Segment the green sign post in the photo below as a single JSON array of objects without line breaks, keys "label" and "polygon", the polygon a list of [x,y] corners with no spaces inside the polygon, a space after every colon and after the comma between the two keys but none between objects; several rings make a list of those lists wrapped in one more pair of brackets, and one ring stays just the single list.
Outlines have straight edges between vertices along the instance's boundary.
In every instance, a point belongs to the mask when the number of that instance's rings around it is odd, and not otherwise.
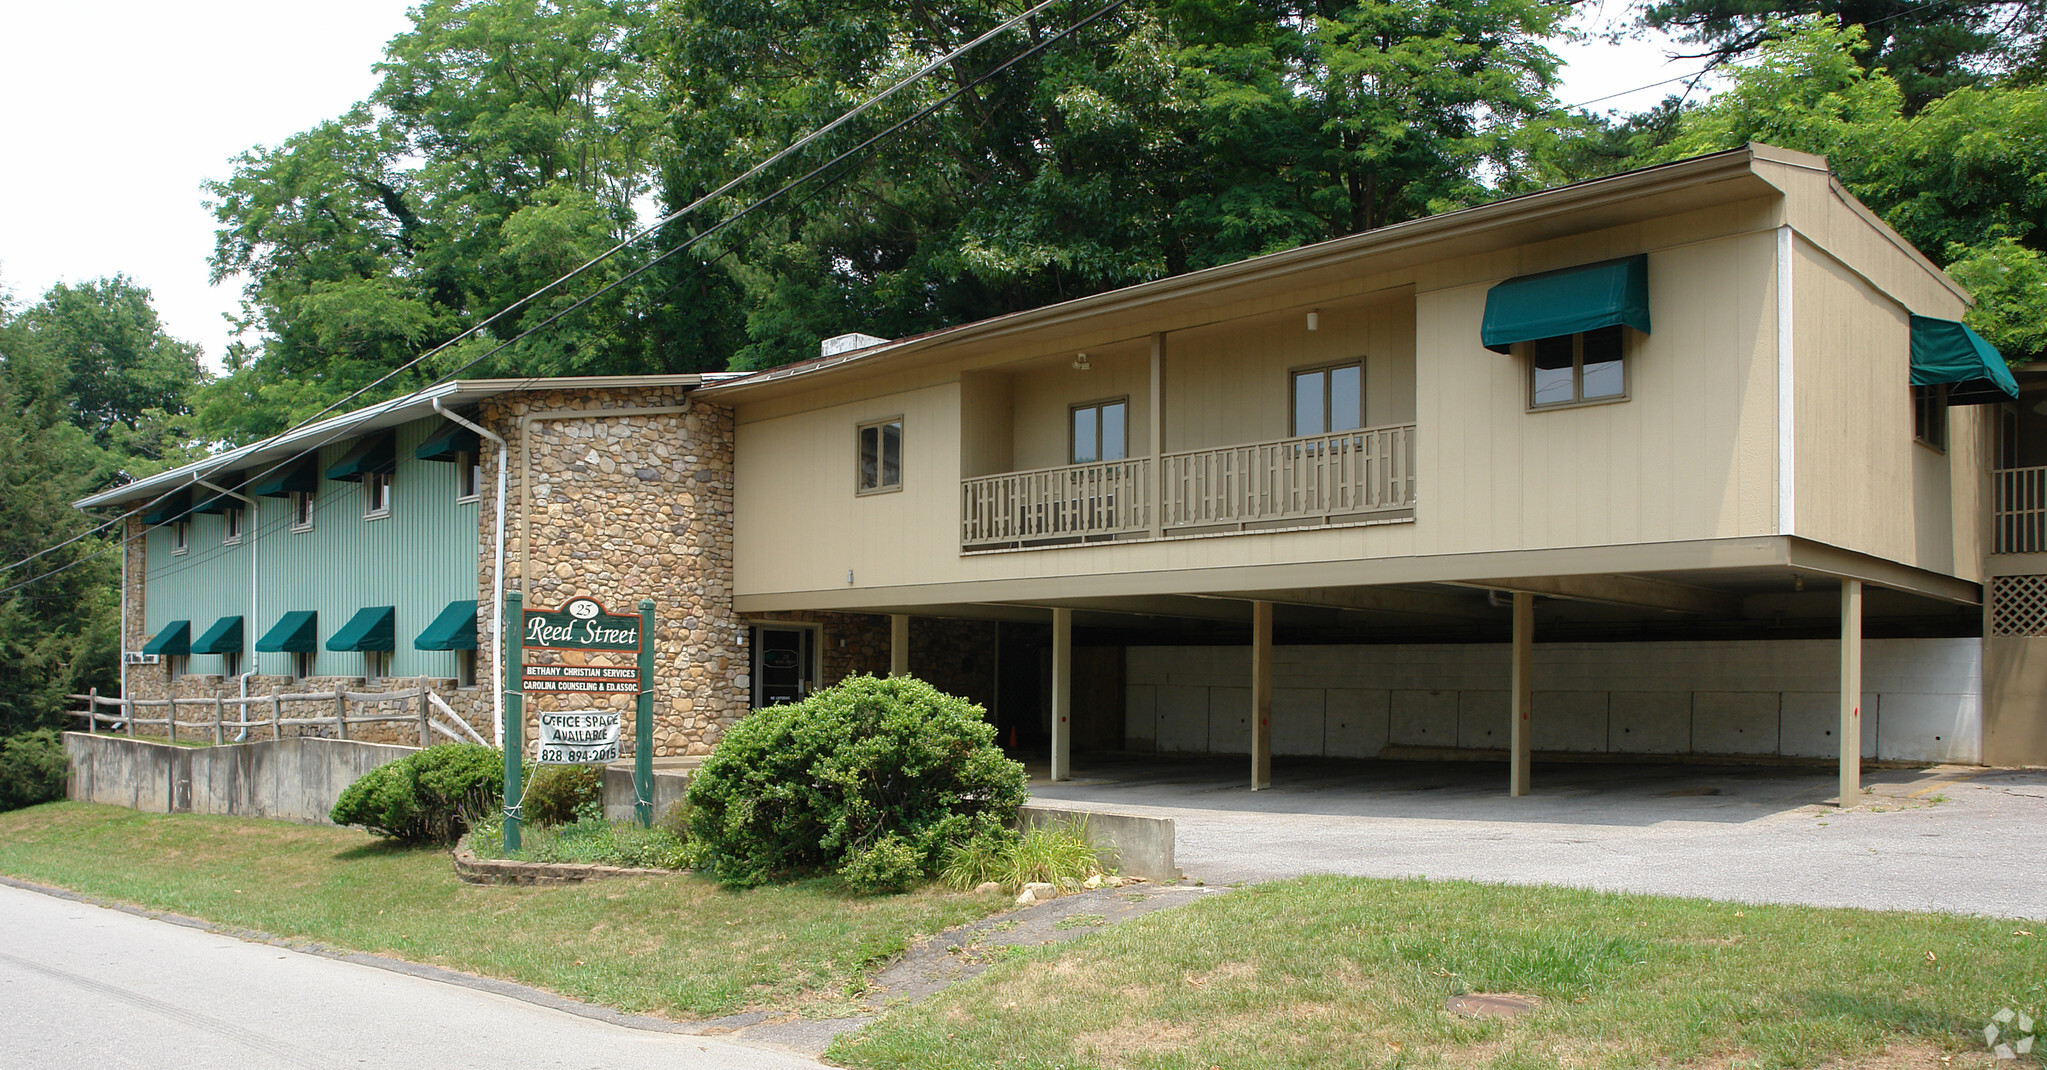
[{"label": "green sign post", "polygon": [[[520,849],[520,801],[523,796],[521,782],[523,747],[521,739],[523,723],[523,695],[521,666],[524,643],[510,645],[507,651],[502,685],[506,692],[504,699],[505,723],[503,727],[504,787],[505,810],[504,841],[507,853]],[[521,618],[521,593],[514,591],[505,594],[506,614],[505,627],[512,628]]]},{"label": "green sign post", "polygon": [[651,827],[653,787],[652,770],[652,718],[653,652],[652,638],[654,602],[644,599],[639,602],[639,633],[643,637],[637,658],[638,680],[635,738],[635,816],[643,827]]}]

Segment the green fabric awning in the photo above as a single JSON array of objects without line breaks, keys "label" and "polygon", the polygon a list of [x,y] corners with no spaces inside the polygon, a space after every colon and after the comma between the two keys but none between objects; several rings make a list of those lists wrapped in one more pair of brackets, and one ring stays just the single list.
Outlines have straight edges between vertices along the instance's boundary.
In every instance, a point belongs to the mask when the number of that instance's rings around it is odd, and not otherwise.
[{"label": "green fabric awning", "polygon": [[142,520],[147,525],[160,525],[183,517],[189,512],[190,494],[189,489],[181,489],[172,493],[143,515]]},{"label": "green fabric awning", "polygon": [[238,615],[219,618],[191,647],[191,652],[197,654],[215,654],[238,653],[243,650],[243,618]]},{"label": "green fabric awning", "polygon": [[256,496],[283,498],[295,493],[317,493],[320,476],[316,457],[309,456],[278,468],[259,479],[254,485],[250,493]]},{"label": "green fabric awning", "polygon": [[1481,332],[1482,345],[1496,352],[1507,353],[1514,343],[1570,335],[1615,325],[1628,325],[1647,335],[1650,331],[1647,284],[1646,254],[1516,278],[1497,284],[1488,292]]},{"label": "green fabric awning", "polygon": [[258,652],[310,652],[317,649],[317,620],[316,611],[291,611],[284,614],[272,628],[261,637],[256,646]]},{"label": "green fabric awning", "polygon": [[362,608],[325,644],[329,651],[393,651],[395,647],[395,611],[392,606]]},{"label": "green fabric awning", "polygon": [[449,422],[415,449],[416,459],[454,463],[462,452],[473,455],[478,452],[480,439],[476,433],[468,428]]},{"label": "green fabric awning", "polygon": [[1969,327],[1957,321],[1912,315],[1910,319],[1910,382],[1912,386],[1949,385],[1948,400],[1949,405],[1980,404],[2016,400],[2019,393],[2015,379],[1998,351]]},{"label": "green fabric awning", "polygon": [[477,624],[478,602],[474,600],[458,600],[450,602],[415,640],[414,647],[420,650],[477,650]]},{"label": "green fabric awning", "polygon": [[325,472],[326,478],[339,481],[360,482],[367,474],[391,472],[395,466],[395,436],[388,431],[369,435],[360,440],[338,461]]},{"label": "green fabric awning", "polygon": [[[244,507],[246,503],[239,498],[200,486],[197,491],[202,497],[192,511],[196,513],[219,514]],[[245,481],[242,472],[225,476],[212,478],[208,482],[240,492]]]},{"label": "green fabric awning", "polygon": [[186,620],[178,620],[167,623],[143,648],[143,654],[179,656],[189,654],[191,650],[190,635],[190,623]]}]

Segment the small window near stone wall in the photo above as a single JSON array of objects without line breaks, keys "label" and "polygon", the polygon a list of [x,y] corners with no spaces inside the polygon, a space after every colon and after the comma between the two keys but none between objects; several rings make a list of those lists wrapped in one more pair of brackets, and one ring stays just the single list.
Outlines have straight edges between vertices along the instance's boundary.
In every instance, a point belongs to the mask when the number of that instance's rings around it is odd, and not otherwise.
[{"label": "small window near stone wall", "polygon": [[174,682],[188,673],[188,655],[167,655],[164,660],[167,681]]},{"label": "small window near stone wall", "polygon": [[382,680],[390,675],[391,651],[364,651],[365,680],[371,682]]},{"label": "small window near stone wall", "polygon": [[477,686],[478,652],[473,650],[456,650],[457,686],[461,688],[473,688]]},{"label": "small window near stone wall", "polygon": [[241,675],[242,656],[239,651],[231,651],[223,654],[224,676],[228,678],[233,678]]},{"label": "small window near stone wall", "polygon": [[313,675],[314,665],[314,652],[310,651],[293,652],[293,674],[295,678],[301,680],[309,678]]},{"label": "small window near stone wall", "polygon": [[476,499],[479,495],[481,480],[481,468],[478,454],[466,453],[458,454],[456,464],[458,476],[458,500],[463,501]]}]

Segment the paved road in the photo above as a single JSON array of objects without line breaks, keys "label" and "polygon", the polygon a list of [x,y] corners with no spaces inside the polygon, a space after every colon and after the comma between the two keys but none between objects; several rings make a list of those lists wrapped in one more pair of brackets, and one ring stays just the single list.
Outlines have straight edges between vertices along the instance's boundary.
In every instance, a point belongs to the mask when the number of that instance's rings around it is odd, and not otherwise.
[{"label": "paved road", "polygon": [[2047,919],[2047,773],[1954,768],[1868,773],[1869,800],[1845,813],[1829,805],[1836,783],[1826,772],[1746,767],[1537,766],[1532,796],[1507,798],[1504,766],[1415,763],[1280,762],[1271,792],[1245,791],[1248,759],[1077,763],[1075,782],[1030,785],[1040,800],[1175,818],[1178,864],[1190,876],[1214,884],[1316,873],[1470,879],[1492,882],[1559,885],[1746,901],[1952,912]]},{"label": "paved road", "polygon": [[473,989],[240,940],[0,885],[0,1002],[7,1020],[0,1030],[0,1066],[62,1070],[214,1068],[441,1067],[539,1068],[660,1067],[747,1070],[817,1069],[819,1063],[793,1055],[743,1048],[717,1039],[627,1028]]}]

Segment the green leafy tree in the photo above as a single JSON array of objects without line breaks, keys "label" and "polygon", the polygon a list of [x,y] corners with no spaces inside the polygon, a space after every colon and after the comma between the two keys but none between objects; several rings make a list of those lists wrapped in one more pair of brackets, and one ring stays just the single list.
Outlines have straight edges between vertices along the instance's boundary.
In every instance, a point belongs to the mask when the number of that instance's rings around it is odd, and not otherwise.
[{"label": "green leafy tree", "polygon": [[11,326],[18,336],[10,358],[22,362],[12,386],[23,393],[21,404],[50,403],[102,448],[124,444],[148,457],[161,457],[168,448],[158,434],[162,421],[189,413],[188,396],[194,384],[203,380],[197,345],[172,338],[161,327],[147,290],[121,275],[75,285],[57,283]]},{"label": "green leafy tree", "polygon": [[[1492,172],[1518,183],[1527,169],[1516,124],[1547,106],[1557,61],[1543,46],[1562,10],[1528,0],[1390,1],[1365,4],[1187,1],[1129,7],[982,82],[981,74],[1081,17],[1082,8],[1030,23],[888,101],[810,164],[955,91],[962,98],[872,154],[800,207],[736,230],[720,247],[746,296],[747,339],[734,364],[759,367],[814,355],[817,338],[855,329],[898,337],[1386,225],[1492,194],[1479,177]],[[676,150],[662,176],[666,201],[679,206],[766,153],[995,25],[1015,10],[998,4],[803,0],[669,0],[661,9],[662,89]]]},{"label": "green leafy tree", "polygon": [[[347,114],[270,147],[243,153],[230,177],[208,186],[219,229],[212,264],[215,280],[242,279],[249,343],[228,354],[228,374],[201,401],[202,423],[224,437],[240,441],[281,430],[484,320],[626,237],[647,207],[665,128],[644,87],[642,45],[651,3],[638,0],[564,0],[538,5],[507,0],[430,0],[413,11],[413,27],[388,44],[377,90]],[[469,373],[543,375],[681,370],[722,365],[722,335],[736,319],[715,288],[690,290],[678,266],[664,266],[576,310],[570,306],[647,261],[638,247],[383,387],[380,396],[415,388],[560,313],[560,321]]]},{"label": "green leafy tree", "polygon": [[1642,8],[1641,25],[1674,34],[1678,39],[1701,47],[1698,56],[1719,65],[1752,56],[1793,20],[1815,17],[1857,29],[1870,47],[1858,56],[1863,69],[1882,72],[1897,85],[1910,111],[1962,87],[1981,83],[1996,72],[2014,72],[2034,81],[2042,70],[2043,29],[2047,29],[2047,7],[2038,0],[1841,0],[1653,0]]}]

